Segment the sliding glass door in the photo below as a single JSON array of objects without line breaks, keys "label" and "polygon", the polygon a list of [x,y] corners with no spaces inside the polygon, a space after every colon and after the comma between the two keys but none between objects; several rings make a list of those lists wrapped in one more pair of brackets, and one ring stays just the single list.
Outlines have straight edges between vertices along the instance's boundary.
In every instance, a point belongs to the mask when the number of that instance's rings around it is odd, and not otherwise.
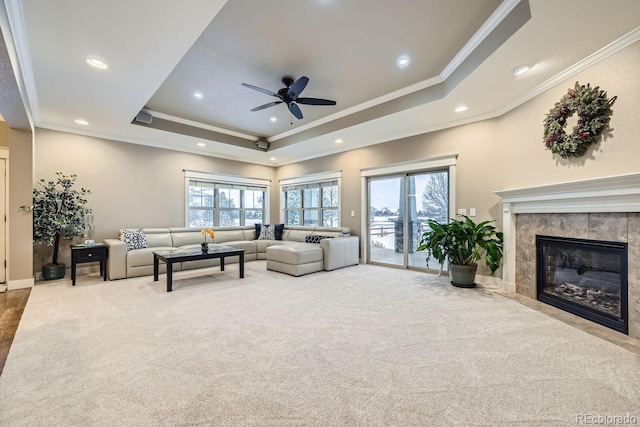
[{"label": "sliding glass door", "polygon": [[381,263],[399,266],[404,266],[404,254],[401,248],[401,243],[404,235],[403,222],[400,218],[404,203],[401,189],[403,185],[404,177],[398,176],[394,177],[371,178],[369,182],[369,246],[370,262]]},{"label": "sliding glass door", "polygon": [[371,177],[368,181],[369,212],[368,225],[369,262],[408,268],[408,267],[438,269],[438,262],[430,261],[427,265],[425,252],[416,252],[423,232],[428,229],[428,219],[434,219],[442,223],[448,221],[449,205],[449,175],[447,170],[433,171],[382,177]]}]

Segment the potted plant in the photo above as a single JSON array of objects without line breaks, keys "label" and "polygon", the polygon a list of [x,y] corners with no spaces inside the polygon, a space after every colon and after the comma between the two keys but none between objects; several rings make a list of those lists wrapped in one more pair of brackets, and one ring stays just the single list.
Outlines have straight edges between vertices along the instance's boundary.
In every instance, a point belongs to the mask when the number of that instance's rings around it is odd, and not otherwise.
[{"label": "potted plant", "polygon": [[91,194],[90,190],[83,188],[79,190],[74,188],[77,175],[64,175],[61,171],[56,171],[57,180],[47,181],[43,179],[38,179],[39,188],[33,188],[33,206],[21,206],[20,210],[33,212],[33,244],[46,243],[53,248],[52,262],[44,265],[42,269],[43,279],[48,280],[64,278],[66,265],[58,262],[59,245],[61,238],[69,240],[76,236],[81,236],[85,229],[85,217],[91,214],[91,210],[87,206],[86,195]]},{"label": "potted plant", "polygon": [[484,257],[486,264],[492,274],[499,268],[503,253],[503,233],[496,230],[495,226],[491,225],[492,221],[484,221],[477,224],[467,216],[462,215],[463,220],[452,219],[447,223],[442,224],[434,220],[428,220],[429,230],[423,233],[421,240],[416,251],[427,251],[427,261],[432,257],[436,259],[442,267],[446,259],[449,263],[449,267],[452,284],[459,287],[475,287],[475,278],[477,267],[477,262]]}]

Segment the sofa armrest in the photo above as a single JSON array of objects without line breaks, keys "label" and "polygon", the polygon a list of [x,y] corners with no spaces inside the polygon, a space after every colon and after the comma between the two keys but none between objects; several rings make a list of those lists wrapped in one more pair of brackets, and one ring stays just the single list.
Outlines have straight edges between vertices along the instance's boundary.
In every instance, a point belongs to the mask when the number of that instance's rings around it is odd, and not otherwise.
[{"label": "sofa armrest", "polygon": [[127,277],[126,261],[127,255],[127,248],[126,243],[118,239],[105,239],[105,243],[109,248],[109,252],[107,266],[107,273],[110,280],[121,279]]},{"label": "sofa armrest", "polygon": [[359,236],[349,236],[347,237],[340,237],[329,239],[324,239],[320,240],[320,245],[323,250],[324,270],[328,271],[352,265],[357,265],[359,262]]}]

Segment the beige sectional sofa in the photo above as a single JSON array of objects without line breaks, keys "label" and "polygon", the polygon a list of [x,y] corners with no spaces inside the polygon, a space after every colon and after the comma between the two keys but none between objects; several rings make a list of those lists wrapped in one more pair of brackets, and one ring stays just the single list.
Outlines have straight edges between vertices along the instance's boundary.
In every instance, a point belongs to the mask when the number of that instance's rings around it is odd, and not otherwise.
[{"label": "beige sectional sofa", "polygon": [[[267,269],[281,272],[297,276],[323,270],[329,271],[359,263],[359,237],[350,235],[350,229],[346,227],[320,227],[286,226],[282,234],[282,240],[257,240],[254,226],[245,227],[213,227],[215,234],[214,244],[220,244],[245,250],[245,261],[258,260],[267,260]],[[203,238],[200,228],[148,228],[143,229],[147,247],[129,250],[122,238],[124,230],[120,230],[119,239],[106,239],[105,243],[109,246],[109,256],[107,273],[110,280],[135,277],[153,274],[153,252],[163,250],[199,248]],[[219,258],[174,264],[174,271],[214,266],[219,265]],[[330,237],[321,240],[317,243],[306,243],[306,237],[311,235]],[[225,264],[237,262],[236,256],[226,259]],[[161,273],[165,271],[165,264],[160,264]]]}]

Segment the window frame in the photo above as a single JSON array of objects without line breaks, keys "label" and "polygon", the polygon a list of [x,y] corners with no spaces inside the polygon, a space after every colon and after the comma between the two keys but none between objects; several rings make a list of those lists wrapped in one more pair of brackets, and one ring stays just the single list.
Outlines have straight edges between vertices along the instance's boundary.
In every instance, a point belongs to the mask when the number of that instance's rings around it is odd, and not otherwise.
[{"label": "window frame", "polygon": [[[239,226],[246,226],[246,211],[262,211],[262,223],[268,223],[270,216],[270,198],[271,180],[259,178],[251,178],[239,176],[190,170],[184,169],[184,183],[185,187],[184,208],[185,215],[184,220],[185,227],[194,228],[191,224],[191,210],[213,210],[213,223],[212,227],[220,227],[220,220],[221,212],[239,211]],[[213,202],[213,206],[193,207],[190,204],[190,188],[193,183],[199,183],[206,184],[214,189]],[[220,189],[240,190],[239,197],[239,206],[235,207],[221,207],[219,201]],[[245,191],[263,191],[262,209],[250,208],[245,208]]]},{"label": "window frame", "polygon": [[[280,218],[281,222],[287,225],[304,225],[304,212],[317,212],[318,222],[317,227],[324,227],[330,225],[324,225],[325,216],[325,212],[331,211],[335,213],[337,224],[332,226],[341,227],[341,216],[340,211],[342,190],[341,187],[341,171],[331,171],[321,173],[308,175],[280,180],[280,201],[281,211]],[[323,188],[336,186],[338,194],[336,206],[324,206],[323,193]],[[305,206],[304,197],[305,199],[304,190],[318,189],[318,206],[309,207]],[[288,192],[300,191],[300,205],[295,207],[289,207],[288,198]],[[290,224],[288,220],[290,212],[298,212],[298,224]]]}]

